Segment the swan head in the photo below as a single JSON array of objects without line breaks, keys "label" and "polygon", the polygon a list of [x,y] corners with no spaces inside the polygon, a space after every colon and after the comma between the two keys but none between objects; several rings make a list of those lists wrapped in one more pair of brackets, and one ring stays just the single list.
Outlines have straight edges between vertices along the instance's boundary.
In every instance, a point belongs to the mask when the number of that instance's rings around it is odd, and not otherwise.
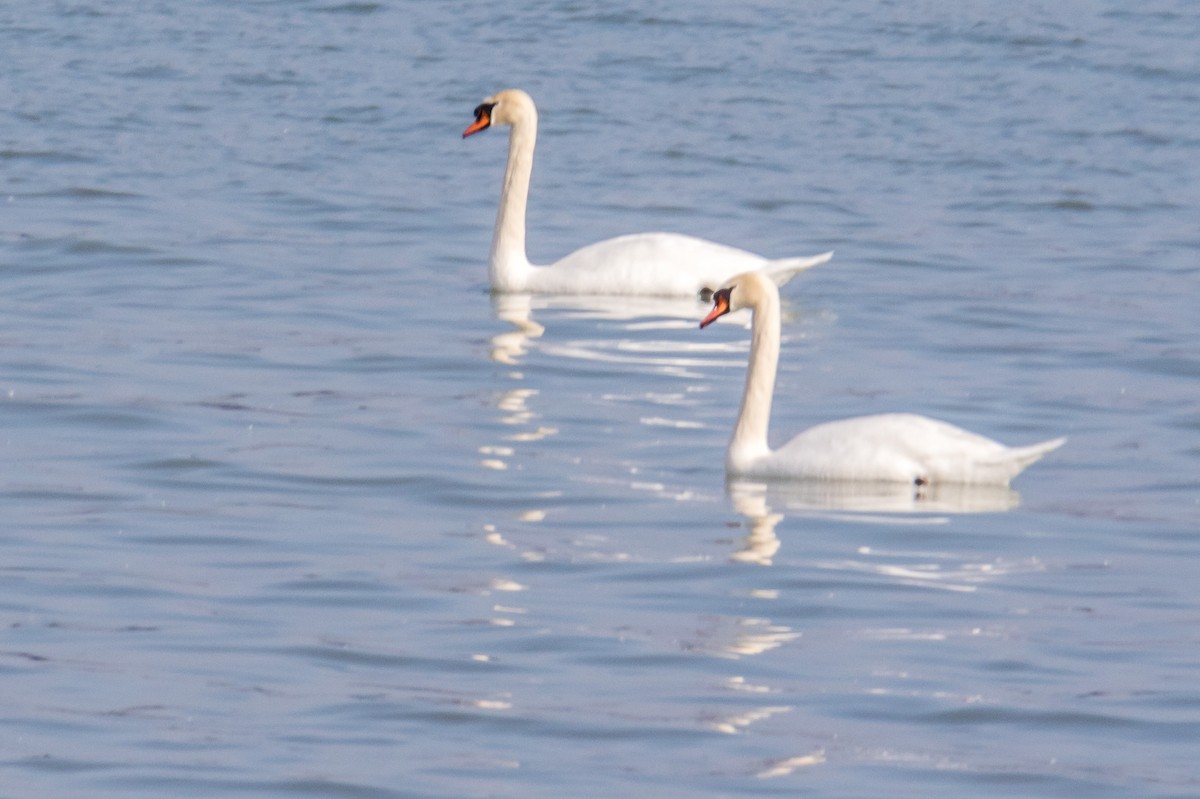
[{"label": "swan head", "polygon": [[461,134],[464,138],[493,126],[515,125],[533,120],[536,124],[537,114],[533,100],[527,93],[519,89],[507,89],[487,98],[474,109],[475,121]]},{"label": "swan head", "polygon": [[[700,323],[700,328],[706,327],[722,316],[744,308],[757,308],[765,293],[777,290],[770,279],[757,272],[748,272],[736,276],[728,280],[719,289],[710,292],[713,307],[709,313]],[[711,291],[705,288],[705,292]]]}]

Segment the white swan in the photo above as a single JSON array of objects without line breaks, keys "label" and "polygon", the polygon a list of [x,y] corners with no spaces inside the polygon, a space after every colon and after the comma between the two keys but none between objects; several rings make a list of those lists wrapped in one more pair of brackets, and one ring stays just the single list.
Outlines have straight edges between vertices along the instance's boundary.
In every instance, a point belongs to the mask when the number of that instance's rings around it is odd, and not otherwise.
[{"label": "white swan", "polygon": [[490,255],[489,276],[493,291],[510,292],[675,296],[696,295],[707,286],[718,285],[731,276],[744,271],[761,270],[781,285],[797,272],[828,261],[832,254],[771,260],[743,250],[684,235],[668,233],[631,234],[599,242],[575,251],[550,266],[533,266],[528,260],[525,247],[527,201],[537,132],[537,110],[528,93],[511,88],[488,98],[474,110],[475,120],[463,133],[464,138],[495,125],[511,125],[508,157]]},{"label": "white swan", "polygon": [[728,312],[750,307],[753,314],[750,359],[741,408],[727,453],[726,472],[743,478],[905,482],[910,484],[951,483],[1004,486],[1026,467],[1065,442],[1060,438],[1022,447],[1011,447],[932,418],[906,413],[893,413],[859,417],[822,424],[804,431],[778,450],[770,450],[767,435],[780,346],[780,302],[775,284],[752,271],[732,278],[713,294],[713,309],[699,325],[703,328]]}]

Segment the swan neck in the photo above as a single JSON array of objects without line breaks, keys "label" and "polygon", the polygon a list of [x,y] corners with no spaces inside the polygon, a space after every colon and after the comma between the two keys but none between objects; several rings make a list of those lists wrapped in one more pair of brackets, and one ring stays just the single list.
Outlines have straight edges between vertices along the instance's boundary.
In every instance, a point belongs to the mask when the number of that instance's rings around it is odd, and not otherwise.
[{"label": "swan neck", "polygon": [[[769,455],[768,432],[780,347],[780,312],[778,296],[774,291],[763,291],[758,303],[753,309],[750,355],[742,403],[729,448],[728,460],[731,467],[745,466],[751,460]],[[734,471],[745,471],[742,467]]]},{"label": "swan neck", "polygon": [[530,269],[526,251],[526,213],[537,130],[536,111],[520,119],[510,127],[509,150],[490,255],[489,266],[492,288],[503,291],[522,291]]}]

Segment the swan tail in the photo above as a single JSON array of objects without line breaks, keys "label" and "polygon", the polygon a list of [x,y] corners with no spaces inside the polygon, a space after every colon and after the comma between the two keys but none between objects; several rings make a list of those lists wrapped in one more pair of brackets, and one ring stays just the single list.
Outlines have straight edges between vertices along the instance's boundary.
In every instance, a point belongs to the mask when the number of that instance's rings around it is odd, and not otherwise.
[{"label": "swan tail", "polygon": [[1062,446],[1066,440],[1065,436],[1021,447],[1009,447],[1005,453],[1004,461],[1013,468],[1011,476],[1015,476],[1048,453]]},{"label": "swan tail", "polygon": [[829,261],[833,255],[833,250],[815,256],[786,258],[769,261],[763,270],[779,286],[786,284],[794,275],[798,273]]}]

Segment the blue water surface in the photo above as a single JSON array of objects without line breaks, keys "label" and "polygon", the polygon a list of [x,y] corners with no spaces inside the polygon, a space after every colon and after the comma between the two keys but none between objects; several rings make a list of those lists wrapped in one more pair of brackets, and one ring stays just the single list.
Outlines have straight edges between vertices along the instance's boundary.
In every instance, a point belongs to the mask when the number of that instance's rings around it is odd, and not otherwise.
[{"label": "blue water surface", "polygon": [[[1196,311],[1200,295],[1200,8],[1184,1],[981,4],[610,3],[150,2],[12,3],[0,10],[0,454],[0,795],[70,797],[729,797],[733,796],[1186,797],[1200,795],[1200,600],[1200,406]],[[1066,434],[1070,441],[1002,491],[863,491],[725,482],[723,452],[741,393],[748,333],[737,323],[697,331],[700,303],[490,296],[486,262],[506,148],[502,130],[460,139],[481,99],[512,85],[532,93],[542,116],[529,213],[529,257],[544,264],[590,241],[633,231],[679,230],[777,257],[836,250],[834,260],[790,282],[773,429],[776,442],[818,421],[895,409],[926,413],[1016,445]]]}]

